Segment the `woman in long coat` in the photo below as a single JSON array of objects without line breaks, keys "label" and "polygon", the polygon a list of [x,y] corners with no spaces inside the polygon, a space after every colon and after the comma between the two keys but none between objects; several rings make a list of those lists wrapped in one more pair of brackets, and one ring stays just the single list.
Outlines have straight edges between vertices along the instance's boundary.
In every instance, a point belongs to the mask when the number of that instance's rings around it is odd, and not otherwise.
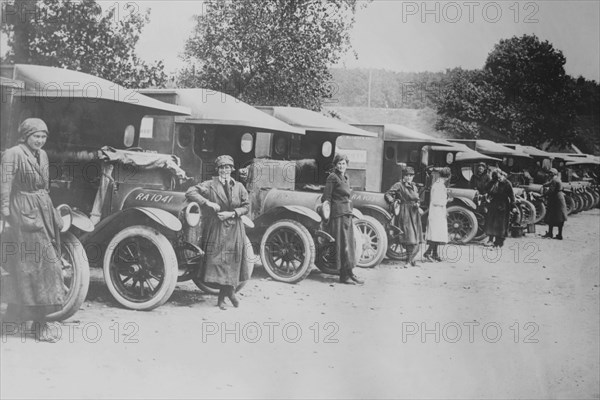
[{"label": "woman in long coat", "polygon": [[417,186],[412,181],[414,177],[414,169],[411,167],[407,167],[404,173],[403,180],[394,184],[385,194],[384,197],[388,204],[392,204],[399,199],[399,214],[394,217],[393,224],[402,230],[404,234],[400,235],[399,243],[405,246],[408,256],[408,263],[413,266],[416,266],[415,258],[418,253],[420,243],[422,243],[422,227],[419,204],[420,199]]},{"label": "woman in long coat", "polygon": [[25,333],[34,333],[40,341],[54,341],[55,339],[45,326],[45,319],[47,315],[60,310],[63,305],[65,294],[62,275],[62,261],[60,249],[60,231],[63,222],[55,210],[49,195],[49,164],[47,154],[42,148],[46,143],[48,129],[43,120],[36,118],[30,118],[23,121],[19,127],[19,144],[7,150],[2,157],[2,178],[0,184],[0,208],[5,230],[2,234],[2,265],[9,273],[10,287],[6,320],[18,322],[22,322]]},{"label": "woman in long coat", "polygon": [[488,207],[488,212],[486,216],[485,227],[485,233],[490,237],[490,241],[497,247],[502,247],[505,239],[508,234],[510,215],[516,201],[511,183],[506,178],[505,173],[500,170],[497,170],[492,173],[492,179],[487,186],[487,194],[490,200]]},{"label": "woman in long coat", "polygon": [[553,238],[553,230],[554,226],[558,226],[558,235],[554,238],[561,240],[563,239],[562,234],[564,222],[567,220],[567,209],[562,184],[558,175],[558,170],[554,168],[550,170],[552,177],[550,181],[544,184],[545,189],[544,191],[547,196],[547,201],[548,207],[545,221],[548,225],[548,232],[542,237]]},{"label": "woman in long coat", "polygon": [[448,197],[447,192],[446,183],[450,177],[451,173],[450,168],[446,167],[441,170],[439,174],[439,178],[432,184],[430,198],[428,218],[428,224],[426,232],[426,239],[429,245],[423,256],[426,260],[433,261],[442,261],[438,253],[438,245],[448,243],[447,213],[446,206]]},{"label": "woman in long coat", "polygon": [[364,283],[354,275],[353,271],[356,261],[355,243],[351,196],[351,190],[348,177],[345,172],[349,161],[347,156],[342,154],[336,154],[333,159],[334,171],[327,178],[324,193],[321,200],[324,204],[328,204],[330,208],[330,216],[327,225],[328,233],[334,237],[335,241],[335,257],[336,269],[340,271],[340,282],[346,284]]},{"label": "woman in long coat", "polygon": [[248,193],[243,185],[231,178],[231,173],[234,169],[234,162],[232,157],[227,155],[218,156],[215,162],[219,176],[189,188],[185,195],[187,199],[198,203],[206,209],[208,214],[203,221],[204,225],[202,238],[200,244],[205,253],[203,281],[207,283],[212,283],[220,287],[217,306],[222,309],[226,309],[225,302],[225,297],[229,298],[234,307],[239,307],[239,301],[235,295],[235,289],[241,281],[249,280],[249,266],[245,244],[246,233],[241,217],[249,212],[249,206]]}]

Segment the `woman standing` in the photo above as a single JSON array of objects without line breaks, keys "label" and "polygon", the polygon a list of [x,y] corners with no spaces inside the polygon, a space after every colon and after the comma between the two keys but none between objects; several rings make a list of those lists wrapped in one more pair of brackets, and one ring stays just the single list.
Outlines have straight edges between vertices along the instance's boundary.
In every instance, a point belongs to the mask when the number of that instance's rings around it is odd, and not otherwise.
[{"label": "woman standing", "polygon": [[553,238],[553,230],[554,226],[558,226],[558,234],[554,238],[559,240],[563,239],[562,234],[564,222],[567,220],[567,209],[561,181],[558,175],[558,170],[551,167],[550,172],[552,176],[550,181],[544,184],[544,192],[548,197],[548,210],[544,221],[548,224],[548,232],[542,237],[549,238]]},{"label": "woman standing", "polygon": [[336,269],[340,271],[340,282],[344,284],[362,284],[363,282],[354,275],[353,270],[356,263],[354,232],[351,196],[351,190],[348,177],[345,173],[349,162],[348,157],[342,154],[336,154],[333,159],[333,163],[335,170],[327,177],[325,189],[321,201],[330,208],[330,215],[328,223],[328,233],[334,237],[335,241],[335,259]]},{"label": "woman standing", "polygon": [[196,202],[208,210],[208,215],[205,221],[200,245],[205,253],[203,275],[203,280],[207,283],[212,283],[220,287],[217,306],[225,311],[225,297],[229,298],[234,307],[239,307],[239,301],[235,295],[235,289],[241,281],[249,280],[249,268],[245,245],[245,239],[246,235],[241,216],[247,214],[249,210],[248,193],[243,185],[231,178],[231,174],[234,169],[234,162],[232,157],[228,155],[222,155],[215,159],[218,176],[188,189],[186,196],[187,200]]},{"label": "woman standing", "polygon": [[438,253],[438,245],[448,243],[447,213],[446,215],[447,193],[446,184],[451,175],[450,168],[446,167],[439,172],[439,178],[432,184],[431,191],[428,219],[428,225],[426,233],[426,239],[428,243],[428,247],[423,256],[427,261],[442,261]]},{"label": "woman standing", "polygon": [[515,204],[515,197],[511,183],[506,178],[506,174],[500,170],[495,170],[492,174],[492,179],[487,186],[487,193],[490,199],[488,207],[488,214],[486,215],[485,232],[490,238],[490,242],[496,247],[502,247],[505,239],[508,234],[508,230],[510,218],[510,214]]},{"label": "woman standing", "polygon": [[[0,198],[0,210],[6,230],[2,235],[2,256],[3,266],[10,274],[12,292],[9,297],[6,320],[22,323],[25,333],[34,333],[39,340],[52,342],[56,340],[47,327],[45,321],[47,315],[60,310],[63,304],[65,295],[62,273],[62,261],[60,249],[60,230],[63,226],[49,196],[49,161],[46,153],[42,148],[46,142],[49,130],[43,120],[36,118],[28,118],[21,123],[18,130],[19,144],[7,150],[1,159],[2,171]],[[15,251],[8,251],[10,245]]]},{"label": "woman standing", "polygon": [[402,230],[403,234],[400,236],[399,243],[404,245],[406,249],[408,257],[407,261],[412,266],[417,266],[415,258],[418,253],[420,243],[422,242],[422,227],[419,204],[420,199],[417,186],[412,182],[415,174],[413,167],[406,167],[402,180],[393,185],[386,193],[384,197],[388,204],[393,204],[397,199],[399,202],[399,211],[398,215],[394,217],[393,224]]}]

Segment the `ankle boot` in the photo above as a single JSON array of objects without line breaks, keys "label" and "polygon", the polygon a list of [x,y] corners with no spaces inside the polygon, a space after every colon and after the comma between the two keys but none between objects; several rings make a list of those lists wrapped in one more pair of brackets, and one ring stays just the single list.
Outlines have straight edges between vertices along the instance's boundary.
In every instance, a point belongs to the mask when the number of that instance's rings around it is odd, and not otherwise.
[{"label": "ankle boot", "polygon": [[235,290],[233,286],[230,286],[229,290],[228,291],[228,297],[232,304],[235,308],[239,307],[239,301],[235,295]]},{"label": "ankle boot", "polygon": [[218,301],[217,306],[222,310],[226,310],[225,298],[226,296],[226,289],[222,288],[221,288],[218,295]]}]

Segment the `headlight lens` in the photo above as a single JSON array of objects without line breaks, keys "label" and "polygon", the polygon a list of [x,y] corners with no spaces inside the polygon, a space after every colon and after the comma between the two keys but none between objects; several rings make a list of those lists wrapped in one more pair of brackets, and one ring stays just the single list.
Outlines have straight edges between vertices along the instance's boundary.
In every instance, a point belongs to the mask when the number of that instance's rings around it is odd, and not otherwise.
[{"label": "headlight lens", "polygon": [[61,204],[56,208],[63,222],[63,226],[61,230],[61,232],[65,232],[69,230],[72,224],[73,216],[72,212],[71,207],[65,204]]},{"label": "headlight lens", "polygon": [[194,227],[198,225],[200,222],[201,216],[200,207],[197,203],[193,202],[187,205],[185,209],[185,216],[186,222],[190,227]]}]

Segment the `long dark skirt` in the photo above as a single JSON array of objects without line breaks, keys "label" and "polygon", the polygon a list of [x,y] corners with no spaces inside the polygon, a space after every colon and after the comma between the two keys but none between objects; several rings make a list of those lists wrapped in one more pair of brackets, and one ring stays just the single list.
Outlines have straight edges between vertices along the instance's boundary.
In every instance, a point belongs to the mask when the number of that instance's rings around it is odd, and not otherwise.
[{"label": "long dark skirt", "polygon": [[353,221],[353,215],[342,215],[342,216],[331,218],[328,229],[329,233],[335,238],[335,263],[336,267],[340,272],[340,277],[342,280],[353,275],[352,269],[354,268],[356,262],[355,255],[355,245]]},{"label": "long dark skirt", "polygon": [[567,208],[564,194],[563,192],[559,192],[553,194],[548,197],[548,206],[547,213],[545,218],[545,222],[549,225],[559,225],[563,223],[567,220]]}]

